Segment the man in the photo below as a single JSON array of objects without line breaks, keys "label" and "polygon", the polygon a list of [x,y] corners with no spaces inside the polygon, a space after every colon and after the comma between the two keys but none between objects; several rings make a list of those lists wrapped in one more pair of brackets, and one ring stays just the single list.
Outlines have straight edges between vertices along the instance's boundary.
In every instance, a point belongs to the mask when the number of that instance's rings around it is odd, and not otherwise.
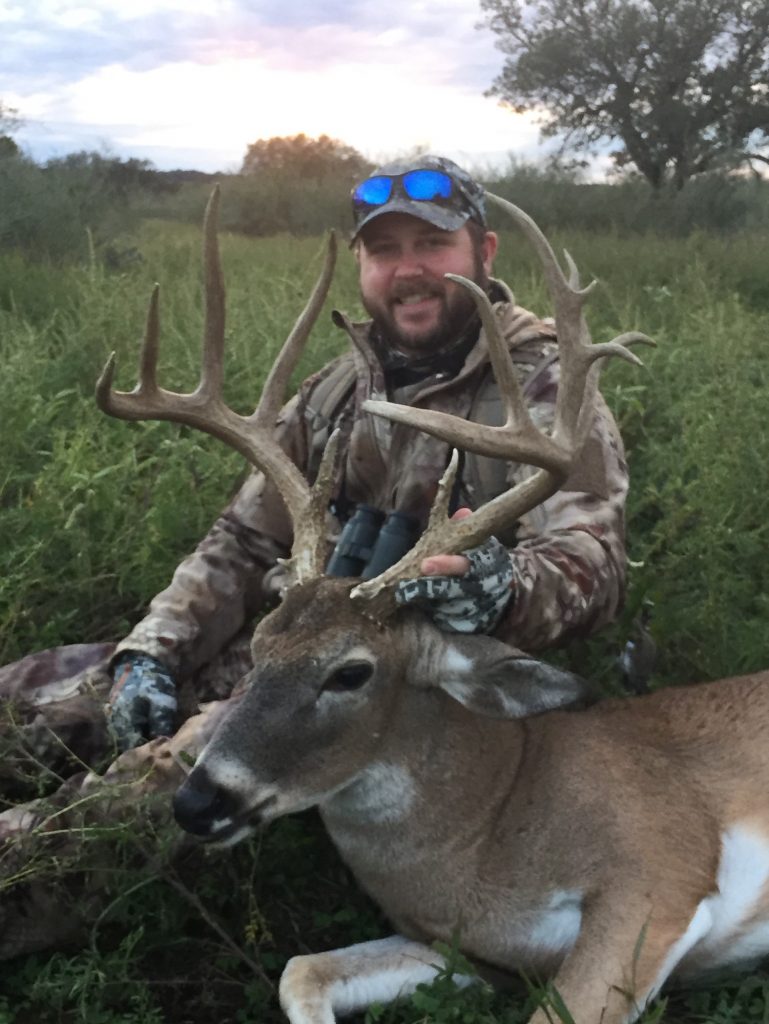
[{"label": "man", "polygon": [[[412,542],[422,528],[450,453],[447,445],[423,433],[362,413],[362,402],[372,396],[455,414],[476,422],[499,423],[504,417],[476,307],[464,288],[444,278],[446,272],[468,276],[487,291],[498,312],[534,420],[543,427],[551,423],[558,377],[553,326],[515,305],[507,286],[491,277],[498,239],[487,227],[483,189],[449,159],[425,156],[383,167],[353,191],[353,251],[358,264],[362,301],[372,320],[355,324],[338,312],[333,317],[353,342],[348,351],[305,382],[280,415],[276,429],[283,445],[306,476],[314,477],[330,433],[339,426],[343,441],[328,524],[336,536],[362,506],[406,525]],[[284,509],[271,484],[254,471],[193,554],[180,564],[168,588],[154,599],[147,615],[97,668],[59,680],[50,663],[33,662],[44,685],[26,689],[30,666],[0,678],[0,692],[16,697],[25,741],[37,761],[52,759],[60,748],[88,766],[109,754],[114,738],[123,752],[109,772],[133,795],[143,790],[138,779],[151,768],[151,787],[172,789],[179,776],[174,757],[200,748],[236,682],[249,670],[252,623],[275,591],[278,559],[286,555],[292,542]],[[598,627],[614,617],[622,600],[625,567],[623,513],[628,480],[620,438],[607,408],[600,400],[585,454],[562,491],[479,548],[460,555],[436,555],[422,562],[423,576],[400,586],[399,600],[420,603],[444,629],[492,633],[526,651],[537,651]],[[457,516],[493,497],[530,472],[527,468],[469,454],[464,457],[453,501]],[[57,807],[102,792],[102,779],[92,774],[71,779]],[[0,835],[17,836],[42,819],[31,810],[0,814]],[[12,951],[43,943],[29,927]],[[214,711],[190,719],[200,702],[219,701]],[[173,740],[145,741],[174,734],[181,720],[188,720]],[[344,552],[344,534],[331,561]],[[109,799],[108,813],[115,814],[116,799]]]}]

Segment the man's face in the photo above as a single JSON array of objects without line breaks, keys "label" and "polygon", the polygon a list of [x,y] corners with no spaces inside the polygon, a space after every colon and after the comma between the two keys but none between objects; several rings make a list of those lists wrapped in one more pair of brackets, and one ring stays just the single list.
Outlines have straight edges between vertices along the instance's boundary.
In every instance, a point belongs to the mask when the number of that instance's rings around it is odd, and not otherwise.
[{"label": "man's face", "polygon": [[440,350],[456,341],[475,312],[475,303],[466,290],[457,284],[443,279],[446,273],[461,274],[485,288],[497,246],[496,234],[486,232],[481,243],[475,243],[467,225],[455,231],[444,231],[408,214],[390,213],[377,217],[362,230],[358,254],[361,294],[364,307],[376,322],[387,342],[408,355]]}]

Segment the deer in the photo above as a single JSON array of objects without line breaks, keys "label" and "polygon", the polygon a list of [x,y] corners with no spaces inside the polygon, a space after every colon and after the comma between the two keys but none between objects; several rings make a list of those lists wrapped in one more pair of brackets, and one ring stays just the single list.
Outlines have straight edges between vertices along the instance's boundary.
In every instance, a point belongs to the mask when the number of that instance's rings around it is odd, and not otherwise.
[{"label": "deer", "polygon": [[[228,847],[280,816],[316,807],[341,857],[397,930],[392,937],[290,959],[280,979],[280,1002],[291,1024],[333,1024],[339,1017],[410,994],[447,967],[435,943],[453,943],[481,971],[548,980],[576,1024],[618,1024],[635,1020],[670,978],[696,980],[711,969],[750,965],[769,950],[769,672],[595,701],[588,682],[487,636],[442,633],[423,612],[395,604],[394,585],[417,574],[425,555],[465,551],[558,491],[578,459],[594,416],[600,368],[610,356],[640,362],[627,346],[649,339],[632,331],[603,344],[592,343],[582,309],[589,293],[567,252],[565,274],[544,235],[525,213],[502,198],[488,196],[525,233],[542,262],[555,313],[561,374],[553,428],[543,432],[532,423],[488,298],[473,282],[457,278],[473,295],[490,343],[494,372],[505,401],[506,423],[495,428],[383,401],[368,401],[366,411],[434,433],[457,448],[518,461],[532,468],[524,482],[459,520],[448,515],[457,452],[440,483],[425,533],[401,560],[370,581],[323,576],[329,548],[325,521],[339,437],[333,434],[312,487],[276,443],[271,431],[287,380],[320,308],[333,270],[333,240],[311,299],[278,357],[254,414],[240,417],[221,402],[224,294],[216,237],[216,192],[205,221],[206,330],[201,383],[192,395],[173,394],[157,386],[158,292],[153,293],[142,350],[139,385],[130,394],[112,389],[113,358],[96,385],[101,408],[123,419],[165,418],[204,429],[236,449],[276,483],[294,524],[294,540],[281,603],[256,626],[252,643],[253,667],[172,801],[180,827],[205,843]],[[529,1024],[553,1020],[545,997]]]}]

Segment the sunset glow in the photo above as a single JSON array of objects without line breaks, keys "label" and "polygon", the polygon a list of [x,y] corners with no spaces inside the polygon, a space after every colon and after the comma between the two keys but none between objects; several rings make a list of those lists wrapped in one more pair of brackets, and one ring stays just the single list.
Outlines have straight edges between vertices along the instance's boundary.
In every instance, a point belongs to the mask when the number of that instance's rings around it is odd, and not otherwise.
[{"label": "sunset glow", "polygon": [[[387,24],[374,4],[357,4],[343,24],[334,19],[339,3],[316,4],[309,23],[288,5],[227,0],[208,15],[212,5],[166,0],[162,3],[133,3],[129,12],[112,2],[73,4],[51,0],[19,6],[0,1],[0,26],[16,54],[0,71],[0,99],[17,109],[27,123],[17,139],[37,159],[87,148],[150,159],[160,168],[186,166],[209,170],[236,170],[250,142],[275,135],[326,134],[345,141],[375,161],[422,145],[470,164],[503,163],[510,152],[529,159],[537,152],[538,129],[530,117],[515,115],[483,95],[502,63],[489,32],[475,29],[480,13],[477,3],[467,0],[391,5]],[[26,46],[26,59],[19,55],[18,46]]]}]

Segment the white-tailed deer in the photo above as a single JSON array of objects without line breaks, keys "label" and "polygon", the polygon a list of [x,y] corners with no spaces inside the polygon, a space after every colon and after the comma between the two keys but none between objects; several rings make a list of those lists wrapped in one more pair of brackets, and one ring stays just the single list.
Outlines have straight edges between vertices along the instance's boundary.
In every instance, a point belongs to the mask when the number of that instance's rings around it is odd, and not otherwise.
[{"label": "white-tailed deer", "polygon": [[[552,980],[576,1024],[613,1024],[633,1020],[669,977],[755,960],[769,949],[769,672],[569,710],[586,696],[583,682],[485,636],[445,635],[417,611],[396,608],[392,583],[416,574],[425,554],[466,550],[548,497],[563,483],[591,425],[599,359],[612,354],[634,359],[623,346],[639,337],[626,335],[606,345],[591,345],[581,311],[585,298],[572,263],[567,281],[537,227],[512,205],[496,200],[519,223],[542,257],[555,308],[562,375],[553,429],[548,437],[533,427],[488,301],[470,282],[493,350],[494,369],[508,412],[506,425],[494,429],[383,403],[369,403],[368,411],[428,430],[460,447],[540,467],[524,483],[458,523],[446,516],[453,467],[443,481],[425,534],[411,553],[377,579],[363,583],[322,577],[327,551],[324,523],[334,443],[312,490],[270,437],[282,390],[325,290],[320,282],[299,330],[289,340],[255,415],[239,418],[220,403],[223,298],[212,214],[207,219],[208,328],[203,382],[194,396],[170,395],[155,384],[158,315],[152,302],[139,387],[131,396],[111,392],[109,369],[99,384],[99,401],[108,412],[127,418],[168,418],[199,426],[234,445],[276,482],[293,518],[296,539],[283,603],[260,623],[253,638],[254,667],[242,686],[242,697],[218,729],[174,800],[182,827],[206,840],[232,843],[263,822],[316,805],[341,855],[400,932],[397,937],[290,960],[281,982],[281,1002],[293,1024],[333,1024],[335,1017],[412,991],[444,965],[430,942],[458,940],[461,951],[482,965]],[[531,1024],[553,1019],[541,1007]]]}]

